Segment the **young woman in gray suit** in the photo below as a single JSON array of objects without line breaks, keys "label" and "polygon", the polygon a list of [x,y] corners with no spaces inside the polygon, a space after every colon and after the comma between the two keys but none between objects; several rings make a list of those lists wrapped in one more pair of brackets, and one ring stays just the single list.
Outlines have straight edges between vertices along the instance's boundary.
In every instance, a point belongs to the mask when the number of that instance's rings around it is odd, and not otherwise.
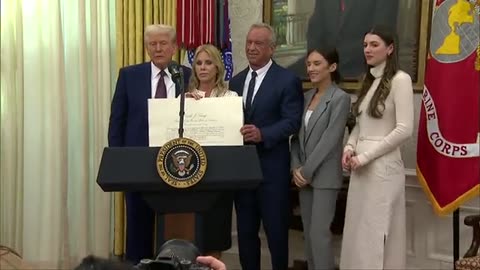
[{"label": "young woman in gray suit", "polygon": [[300,189],[299,195],[302,220],[304,228],[305,242],[305,251],[308,262],[308,269],[334,269],[334,256],[332,251],[330,225],[334,217],[337,193],[342,184],[342,167],[341,163],[343,139],[351,102],[349,96],[335,84],[339,81],[339,73],[337,68],[339,59],[337,50],[319,49],[310,50],[307,55],[306,66],[308,75],[315,88],[308,91],[304,94],[305,105],[300,133],[292,138],[291,165],[293,176],[292,180]]}]

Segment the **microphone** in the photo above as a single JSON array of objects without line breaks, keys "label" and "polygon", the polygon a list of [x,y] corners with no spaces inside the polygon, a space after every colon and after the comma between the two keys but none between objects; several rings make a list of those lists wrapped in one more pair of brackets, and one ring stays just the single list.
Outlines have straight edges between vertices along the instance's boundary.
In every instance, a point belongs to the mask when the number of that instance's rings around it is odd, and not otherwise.
[{"label": "microphone", "polygon": [[168,66],[168,70],[172,76],[172,80],[177,84],[181,84],[182,74],[183,76],[182,68],[174,61],[172,61]]},{"label": "microphone", "polygon": [[172,76],[172,79],[177,86],[179,87],[180,93],[180,101],[179,122],[179,128],[178,130],[179,138],[183,138],[184,129],[183,127],[184,123],[184,119],[185,109],[184,111],[185,103],[185,93],[183,75],[183,69],[174,61],[172,61],[168,66],[168,70]]}]

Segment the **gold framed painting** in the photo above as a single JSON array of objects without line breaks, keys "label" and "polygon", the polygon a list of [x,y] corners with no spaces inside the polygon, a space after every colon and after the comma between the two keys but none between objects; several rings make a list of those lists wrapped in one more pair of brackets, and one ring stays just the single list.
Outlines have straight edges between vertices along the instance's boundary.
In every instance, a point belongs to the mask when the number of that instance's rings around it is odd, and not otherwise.
[{"label": "gold framed painting", "polygon": [[263,20],[274,28],[277,34],[277,46],[274,59],[277,63],[295,72],[304,82],[304,89],[311,88],[306,72],[304,61],[308,48],[326,45],[336,47],[339,52],[340,60],[340,71],[342,78],[341,87],[350,91],[360,90],[361,80],[366,71],[363,53],[363,36],[373,25],[380,24],[388,26],[396,30],[398,38],[398,51],[400,68],[411,75],[415,91],[423,90],[425,69],[432,4],[432,0],[263,0]]}]

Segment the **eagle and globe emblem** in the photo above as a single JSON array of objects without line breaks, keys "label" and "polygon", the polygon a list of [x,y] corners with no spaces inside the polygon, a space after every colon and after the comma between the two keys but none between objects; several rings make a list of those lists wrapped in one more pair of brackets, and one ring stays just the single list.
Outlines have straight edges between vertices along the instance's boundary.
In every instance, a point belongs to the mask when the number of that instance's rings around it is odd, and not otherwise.
[{"label": "eagle and globe emblem", "polygon": [[439,5],[434,13],[432,25],[430,47],[430,55],[438,61],[442,63],[453,63],[461,61],[465,59],[477,50],[480,55],[479,30],[480,0],[446,0]]},{"label": "eagle and globe emblem", "polygon": [[167,184],[175,188],[188,188],[200,182],[206,172],[207,164],[207,160],[205,152],[201,146],[196,142],[188,138],[175,138],[165,143],[160,149],[158,153],[156,162],[157,170],[162,180]]}]

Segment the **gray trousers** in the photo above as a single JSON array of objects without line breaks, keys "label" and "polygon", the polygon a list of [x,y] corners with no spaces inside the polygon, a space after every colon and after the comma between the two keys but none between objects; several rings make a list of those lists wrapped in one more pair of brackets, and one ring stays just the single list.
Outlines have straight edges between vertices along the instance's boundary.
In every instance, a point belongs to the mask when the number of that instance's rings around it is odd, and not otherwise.
[{"label": "gray trousers", "polygon": [[334,256],[332,246],[332,236],[330,230],[330,225],[334,217],[338,190],[334,189],[315,189],[310,186],[300,189],[299,196],[299,200],[304,231],[305,245],[305,252],[308,263],[308,270],[334,269]]}]

